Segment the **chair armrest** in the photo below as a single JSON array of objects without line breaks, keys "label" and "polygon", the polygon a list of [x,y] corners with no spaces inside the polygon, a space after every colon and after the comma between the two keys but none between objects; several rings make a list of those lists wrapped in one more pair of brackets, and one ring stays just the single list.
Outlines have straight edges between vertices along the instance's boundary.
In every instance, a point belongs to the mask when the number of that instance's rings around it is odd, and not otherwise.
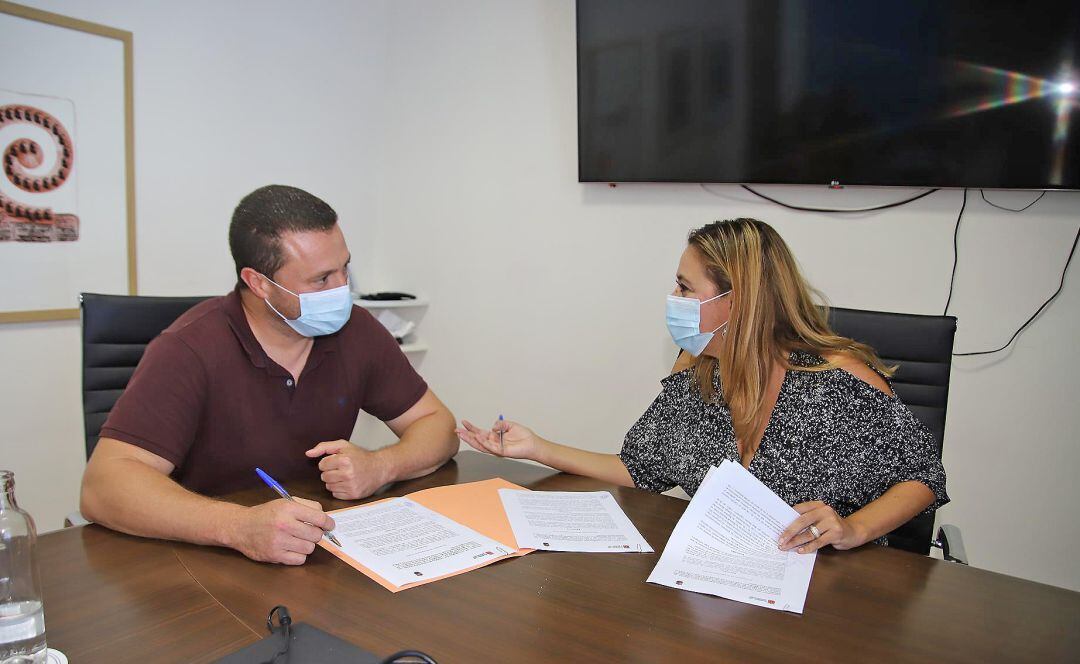
[{"label": "chair armrest", "polygon": [[968,561],[966,554],[960,529],[957,526],[946,524],[939,527],[936,538],[931,542],[931,546],[941,549],[944,560],[967,565]]},{"label": "chair armrest", "polygon": [[64,528],[71,527],[89,525],[91,522],[84,518],[79,511],[71,512],[65,517],[64,524]]}]

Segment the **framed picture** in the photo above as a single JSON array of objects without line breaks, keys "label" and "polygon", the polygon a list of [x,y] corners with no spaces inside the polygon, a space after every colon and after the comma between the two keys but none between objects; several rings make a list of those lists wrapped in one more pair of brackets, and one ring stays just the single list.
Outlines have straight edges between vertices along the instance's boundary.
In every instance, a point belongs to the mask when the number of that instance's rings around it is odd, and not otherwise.
[{"label": "framed picture", "polygon": [[78,292],[136,293],[132,57],[132,36],[129,32],[45,12],[0,0],[0,28],[6,53],[0,64],[0,322],[21,322],[78,318]]}]

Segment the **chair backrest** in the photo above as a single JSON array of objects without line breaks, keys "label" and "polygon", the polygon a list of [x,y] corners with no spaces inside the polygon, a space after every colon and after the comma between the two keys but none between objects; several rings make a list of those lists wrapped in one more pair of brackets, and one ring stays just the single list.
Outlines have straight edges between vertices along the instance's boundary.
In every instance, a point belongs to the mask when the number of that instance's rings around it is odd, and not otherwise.
[{"label": "chair backrest", "polygon": [[100,430],[111,410],[127,385],[149,342],[186,311],[207,297],[157,297],[108,295],[84,293],[80,295],[83,357],[82,366],[83,401],[86,454],[89,458],[98,440]]},{"label": "chair backrest", "polygon": [[[895,392],[921,422],[932,431],[939,456],[942,449],[956,321],[956,317],[891,313],[839,308],[829,310],[830,324],[837,333],[869,345],[875,350],[886,365],[897,367],[892,383]],[[890,546],[924,554],[928,554],[933,533],[934,514],[918,516],[888,535]]]}]

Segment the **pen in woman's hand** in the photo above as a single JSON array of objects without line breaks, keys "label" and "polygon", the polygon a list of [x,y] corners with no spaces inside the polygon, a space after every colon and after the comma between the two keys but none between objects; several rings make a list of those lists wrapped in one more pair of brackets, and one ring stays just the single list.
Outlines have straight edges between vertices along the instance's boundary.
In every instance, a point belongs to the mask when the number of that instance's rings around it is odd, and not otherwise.
[{"label": "pen in woman's hand", "polygon": [[499,428],[499,442],[500,456],[503,456],[504,452],[503,442],[504,428],[503,421],[504,423],[504,418],[501,413],[499,416],[500,427]]}]

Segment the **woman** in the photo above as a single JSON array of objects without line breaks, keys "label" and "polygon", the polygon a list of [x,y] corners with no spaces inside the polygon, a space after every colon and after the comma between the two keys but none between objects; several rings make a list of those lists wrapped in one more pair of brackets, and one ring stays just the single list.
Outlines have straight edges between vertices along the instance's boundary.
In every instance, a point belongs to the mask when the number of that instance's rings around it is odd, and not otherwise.
[{"label": "woman", "polygon": [[727,459],[739,462],[801,514],[780,537],[779,548],[806,553],[827,545],[846,550],[874,540],[885,545],[885,535],[921,512],[946,504],[945,475],[933,447],[932,434],[893,393],[887,379],[891,372],[868,346],[837,335],[829,329],[824,311],[816,306],[788,248],[773,228],[756,219],[715,222],[692,232],[680,260],[675,290],[667,302],[667,327],[682,351],[659,396],[629,431],[619,455],[594,453],[547,441],[519,423],[499,421],[488,431],[464,421],[458,437],[478,450],[507,457],[531,459],[562,471],[660,492],[678,485],[693,495],[709,468]]}]

